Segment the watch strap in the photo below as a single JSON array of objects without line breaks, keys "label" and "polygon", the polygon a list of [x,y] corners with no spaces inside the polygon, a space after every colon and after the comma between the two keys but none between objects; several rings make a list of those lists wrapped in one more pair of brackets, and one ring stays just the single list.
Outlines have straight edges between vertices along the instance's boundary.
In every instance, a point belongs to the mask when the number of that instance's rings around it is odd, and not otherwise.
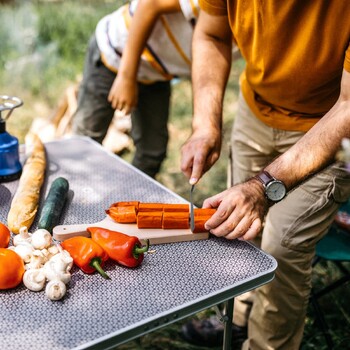
[{"label": "watch strap", "polygon": [[265,187],[270,181],[275,180],[275,178],[271,176],[268,172],[264,170],[255,176],[255,178],[259,180]]}]

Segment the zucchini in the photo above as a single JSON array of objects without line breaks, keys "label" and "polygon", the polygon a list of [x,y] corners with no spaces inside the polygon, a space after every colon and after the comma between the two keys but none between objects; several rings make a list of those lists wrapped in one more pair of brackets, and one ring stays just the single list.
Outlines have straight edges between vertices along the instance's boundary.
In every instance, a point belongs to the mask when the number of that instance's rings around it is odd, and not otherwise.
[{"label": "zucchini", "polygon": [[48,194],[44,202],[40,217],[38,224],[38,229],[45,229],[51,233],[53,228],[59,223],[59,220],[68,195],[69,187],[68,180],[62,177],[57,177],[52,183]]}]

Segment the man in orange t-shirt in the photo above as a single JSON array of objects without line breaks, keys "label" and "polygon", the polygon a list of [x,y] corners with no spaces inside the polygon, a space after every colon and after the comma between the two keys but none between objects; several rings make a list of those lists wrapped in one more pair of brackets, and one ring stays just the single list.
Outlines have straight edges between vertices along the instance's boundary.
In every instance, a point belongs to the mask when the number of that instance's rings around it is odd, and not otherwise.
[{"label": "man in orange t-shirt", "polygon": [[[343,139],[350,136],[350,1],[256,1],[200,0],[201,13],[194,33],[192,73],[194,104],[193,133],[182,148],[182,170],[189,179],[191,184],[195,184],[220,156],[223,98],[231,64],[231,42],[235,42],[247,64],[241,78],[241,92],[232,134],[232,187],[204,201],[203,208],[216,207],[217,213],[205,224],[212,234],[229,239],[260,240],[262,249],[275,257],[278,263],[275,279],[270,283],[235,300],[234,325],[242,331],[248,329],[247,339],[243,345],[243,349],[299,349],[303,334],[305,316],[311,285],[311,266],[316,244],[327,232],[339,207],[350,197],[350,174],[334,159]],[[202,335],[206,337],[206,344],[210,346],[210,328],[215,333],[215,325],[193,322],[184,327],[185,335],[200,343]]]}]

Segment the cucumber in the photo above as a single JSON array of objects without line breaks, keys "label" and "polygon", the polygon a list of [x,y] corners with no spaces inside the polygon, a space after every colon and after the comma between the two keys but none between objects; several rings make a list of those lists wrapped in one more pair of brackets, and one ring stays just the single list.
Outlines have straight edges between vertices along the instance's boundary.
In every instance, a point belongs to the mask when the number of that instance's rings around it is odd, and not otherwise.
[{"label": "cucumber", "polygon": [[45,229],[52,233],[52,229],[58,224],[60,217],[68,195],[69,187],[68,180],[62,177],[57,177],[52,183],[48,194],[44,202],[40,217],[38,224],[38,229]]}]

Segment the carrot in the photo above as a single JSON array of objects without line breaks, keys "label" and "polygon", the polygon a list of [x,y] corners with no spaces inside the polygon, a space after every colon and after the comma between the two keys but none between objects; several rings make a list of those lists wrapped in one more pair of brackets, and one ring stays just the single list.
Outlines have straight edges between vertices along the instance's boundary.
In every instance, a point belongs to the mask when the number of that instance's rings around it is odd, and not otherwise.
[{"label": "carrot", "polygon": [[193,231],[193,233],[205,232],[207,231],[204,226],[205,222],[210,219],[211,216],[196,216],[195,219],[195,227]]},{"label": "carrot", "polygon": [[189,213],[187,212],[164,212],[163,215],[163,221],[162,228],[165,229],[188,229],[189,227]]},{"label": "carrot", "polygon": [[137,221],[137,215],[136,210],[134,206],[128,206],[122,207],[124,206],[118,207],[111,207],[105,211],[112,219],[119,223],[136,223]]},{"label": "carrot", "polygon": [[144,212],[139,212],[137,216],[137,227],[140,228],[153,228],[155,229],[162,228],[162,224],[163,212],[161,211],[151,211],[147,212],[143,211]]},{"label": "carrot", "polygon": [[163,211],[166,212],[185,212],[189,213],[189,205],[187,204],[163,204]]},{"label": "carrot", "polygon": [[160,203],[139,203],[139,206],[138,211],[141,212],[162,212],[164,204]]},{"label": "carrot", "polygon": [[123,201],[121,202],[116,202],[110,205],[112,206],[109,207],[123,207],[134,206],[136,210],[138,210],[139,202],[140,201]]},{"label": "carrot", "polygon": [[205,224],[211,217],[216,211],[216,209],[214,208],[204,208],[206,209],[200,208],[195,208],[194,211],[195,227],[193,231],[193,233],[205,232],[207,231],[204,226]]},{"label": "carrot", "polygon": [[216,211],[216,209],[214,208],[195,208],[194,211],[194,215],[197,216],[212,216]]}]

